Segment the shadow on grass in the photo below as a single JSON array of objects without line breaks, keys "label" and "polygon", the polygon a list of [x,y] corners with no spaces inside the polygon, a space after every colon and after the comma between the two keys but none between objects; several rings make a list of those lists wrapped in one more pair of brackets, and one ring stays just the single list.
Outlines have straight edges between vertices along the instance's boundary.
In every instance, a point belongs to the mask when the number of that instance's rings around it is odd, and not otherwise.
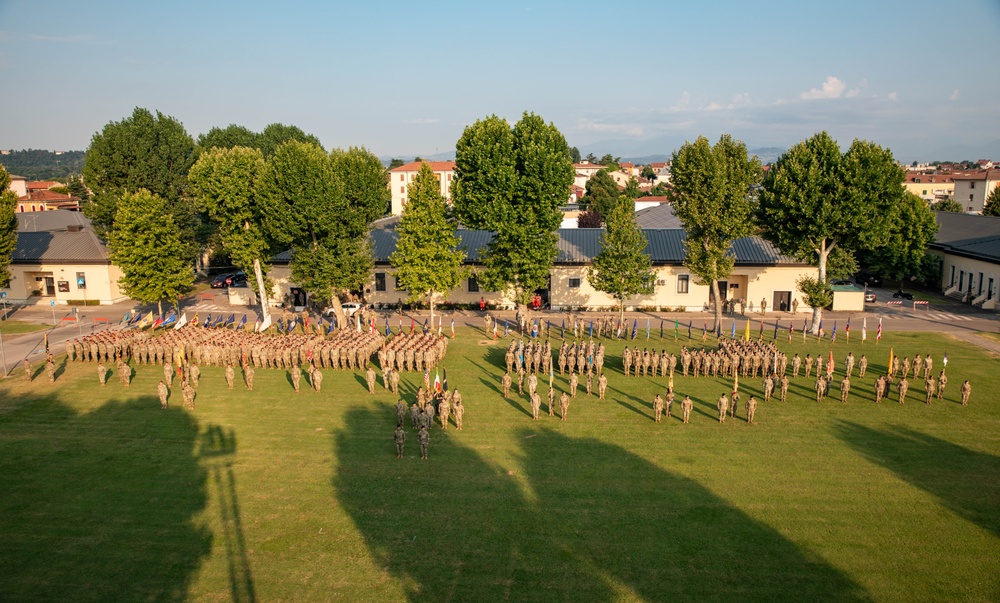
[{"label": "shadow on grass", "polygon": [[[341,462],[332,482],[337,498],[350,515],[375,559],[393,575],[410,601],[510,601],[719,600],[859,600],[868,595],[848,578],[688,478],[679,477],[621,448],[597,440],[570,437],[548,429],[516,432],[524,477],[495,467],[456,439],[437,432],[432,435],[428,462],[419,460],[416,443],[411,436],[404,460],[394,459],[390,421],[366,408],[349,411],[344,429],[335,435],[334,453]],[[386,438],[372,438],[369,434],[383,432]]]},{"label": "shadow on grass", "polygon": [[188,414],[179,410],[163,411],[153,395],[129,402],[112,401],[82,416],[59,401],[58,394],[26,399],[0,422],[0,471],[5,485],[0,507],[4,525],[0,546],[0,590],[3,600],[185,601],[191,580],[211,550],[212,534],[194,521],[206,506],[206,474],[197,457],[198,427]]},{"label": "shadow on grass", "polygon": [[901,427],[883,431],[841,420],[834,429],[836,435],[872,462],[888,469],[907,482],[935,496],[956,514],[1000,537],[1000,517],[997,513],[997,502],[1000,498],[1000,458],[963,447],[932,436]]}]

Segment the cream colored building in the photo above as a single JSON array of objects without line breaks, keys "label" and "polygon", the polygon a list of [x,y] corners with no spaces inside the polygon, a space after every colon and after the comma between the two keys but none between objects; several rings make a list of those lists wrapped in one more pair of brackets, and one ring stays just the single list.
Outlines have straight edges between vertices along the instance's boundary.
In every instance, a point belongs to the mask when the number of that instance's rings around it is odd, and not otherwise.
[{"label": "cream colored building", "polygon": [[41,303],[54,302],[59,305],[75,302],[97,301],[102,304],[116,303],[127,299],[117,284],[122,275],[120,269],[111,263],[108,249],[94,234],[89,220],[79,212],[63,210],[18,213],[19,226],[17,246],[12,254],[10,270],[12,278],[8,288],[0,289],[9,303]]},{"label": "cream colored building", "polygon": [[985,201],[993,190],[1000,185],[1000,169],[988,169],[954,176],[954,199],[968,212],[979,213],[983,211]]},{"label": "cream colored building", "polygon": [[391,193],[391,215],[401,215],[407,198],[408,189],[419,171],[423,163],[428,163],[440,183],[440,192],[443,197],[450,200],[450,186],[454,176],[456,163],[452,161],[428,162],[412,162],[393,169],[389,171],[389,185]]},{"label": "cream colored building", "polygon": [[929,203],[933,203],[953,198],[955,185],[951,174],[934,174],[911,170],[907,172],[903,183],[906,190],[920,197]]},{"label": "cream colored building", "polygon": [[941,259],[942,289],[947,295],[987,310],[995,310],[1000,292],[1000,218],[947,212],[935,212],[939,229],[934,242],[930,245],[929,253]]}]

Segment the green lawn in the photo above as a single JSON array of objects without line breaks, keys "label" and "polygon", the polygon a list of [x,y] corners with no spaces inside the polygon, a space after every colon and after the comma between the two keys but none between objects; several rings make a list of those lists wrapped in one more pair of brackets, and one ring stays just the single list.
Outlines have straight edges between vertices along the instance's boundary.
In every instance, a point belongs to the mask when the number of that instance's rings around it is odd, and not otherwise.
[{"label": "green lawn", "polygon": [[[416,437],[411,431],[404,460],[394,458],[392,395],[368,395],[361,374],[326,371],[322,393],[294,393],[285,374],[259,369],[254,391],[226,389],[221,369],[204,368],[195,412],[181,410],[178,396],[161,412],[155,392],[161,369],[139,366],[128,390],[114,377],[101,389],[94,364],[62,364],[54,386],[38,365],[30,385],[18,374],[0,384],[0,596],[4,601],[275,600],[413,601],[858,600],[905,601],[997,600],[1000,595],[1000,413],[992,392],[1000,386],[996,357],[948,336],[888,332],[878,346],[840,340],[832,346],[839,361],[850,348],[871,358],[868,379],[855,379],[850,401],[815,403],[811,379],[794,380],[789,403],[760,403],[754,427],[740,419],[718,424],[713,401],[732,384],[728,380],[676,377],[675,389],[696,399],[692,422],[652,422],[651,398],[665,387],[664,378],[624,378],[618,359],[621,343],[609,344],[610,400],[577,395],[566,423],[547,416],[533,423],[526,397],[503,400],[498,391],[504,347],[484,341],[482,331],[467,328],[450,344],[445,363],[450,385],[461,389],[467,408],[464,431],[433,429],[429,461],[420,461]],[[933,353],[937,373],[946,351],[950,378],[946,399],[927,407],[915,385],[906,404],[872,404],[872,379],[884,366],[891,346],[901,355]],[[829,354],[830,342],[784,343],[790,353]],[[958,405],[958,387],[968,377],[974,388],[970,407]],[[740,380],[744,399],[761,390],[759,380]],[[408,401],[421,377],[403,375]],[[677,350],[682,342],[657,340],[648,344]]]},{"label": "green lawn", "polygon": [[0,321],[0,332],[4,335],[16,335],[35,332],[45,330],[52,328],[50,324],[42,324],[13,320]]}]

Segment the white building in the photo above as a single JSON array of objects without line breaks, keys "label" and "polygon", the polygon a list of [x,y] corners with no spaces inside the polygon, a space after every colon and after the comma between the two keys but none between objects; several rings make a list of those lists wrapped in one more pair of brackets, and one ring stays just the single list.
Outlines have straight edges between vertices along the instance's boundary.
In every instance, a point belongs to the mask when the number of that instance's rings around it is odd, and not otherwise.
[{"label": "white building", "polygon": [[456,163],[452,161],[443,161],[437,162],[427,161],[425,162],[412,162],[393,169],[389,171],[389,184],[392,197],[391,206],[391,215],[401,215],[406,201],[409,187],[419,171],[423,163],[427,163],[431,168],[441,184],[440,192],[443,197],[450,200],[450,185],[454,177]]}]

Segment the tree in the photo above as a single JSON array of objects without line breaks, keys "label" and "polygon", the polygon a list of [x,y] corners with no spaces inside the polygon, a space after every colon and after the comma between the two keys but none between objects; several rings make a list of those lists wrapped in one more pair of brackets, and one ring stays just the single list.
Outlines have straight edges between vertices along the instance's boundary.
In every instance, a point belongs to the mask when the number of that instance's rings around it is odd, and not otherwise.
[{"label": "tree", "polygon": [[935,217],[925,201],[915,194],[907,192],[904,195],[894,216],[895,223],[883,245],[876,250],[866,251],[861,254],[863,264],[874,273],[889,277],[901,282],[907,277],[922,276],[923,261],[927,245],[932,242],[938,229]]},{"label": "tree", "polygon": [[599,162],[600,164],[610,171],[618,171],[620,168],[620,157],[615,157],[608,153],[603,156]]},{"label": "tree", "polygon": [[602,217],[608,214],[617,203],[621,194],[617,184],[611,176],[607,169],[601,169],[588,179],[585,185],[586,193],[583,200],[585,206],[595,211]]},{"label": "tree", "polygon": [[723,135],[713,148],[705,137],[700,137],[693,143],[686,143],[672,155],[672,181],[674,188],[670,196],[678,217],[682,220],[686,235],[684,264],[697,278],[697,284],[710,285],[714,308],[716,333],[721,327],[722,308],[719,281],[728,278],[732,272],[735,262],[729,251],[733,241],[751,235],[755,230],[753,216],[755,208],[753,194],[761,179],[761,165],[758,159],[749,157],[744,143],[734,140],[728,135]]},{"label": "tree", "polygon": [[[902,199],[904,172],[896,163],[890,151],[870,142],[855,140],[846,153],[842,154],[838,145],[825,131],[787,150],[767,173],[759,199],[758,219],[763,235],[785,253],[817,266],[817,281],[827,287],[827,261],[838,247],[845,257],[853,259],[859,250],[875,249],[884,244],[896,223],[894,216]],[[813,306],[812,332],[817,333],[822,316],[822,306]]]},{"label": "tree", "polygon": [[85,203],[89,201],[90,196],[87,188],[79,176],[73,176],[68,179],[67,186],[70,195],[74,196],[80,199],[81,203]]},{"label": "tree", "polygon": [[259,149],[260,140],[258,134],[243,126],[232,124],[224,128],[214,127],[198,137],[197,146],[203,152],[215,148],[230,149],[236,147]]},{"label": "tree", "polygon": [[0,164],[0,289],[9,286],[10,280],[9,266],[11,262],[11,255],[16,247],[18,236],[18,222],[15,213],[17,205],[17,195],[9,189],[11,179],[4,167]]},{"label": "tree", "polygon": [[577,228],[600,228],[602,225],[601,215],[595,210],[591,208],[579,214],[577,220]]},{"label": "tree", "polygon": [[386,173],[376,157],[363,149],[336,150],[330,156],[314,143],[291,140],[280,145],[266,164],[260,179],[260,193],[265,204],[265,229],[276,242],[292,248],[291,277],[317,299],[330,301],[341,325],[346,324],[346,318],[338,296],[345,291],[362,289],[370,277],[374,262],[368,239],[369,223],[387,203]]},{"label": "tree", "polygon": [[262,152],[265,158],[271,157],[282,144],[291,140],[315,145],[322,148],[321,142],[315,135],[307,134],[297,126],[277,123],[272,123],[264,128],[264,129],[258,136],[259,140],[258,147]]},{"label": "tree", "polygon": [[652,269],[652,258],[645,252],[647,240],[642,230],[637,226],[633,204],[625,197],[619,199],[606,217],[606,228],[600,239],[601,250],[588,270],[587,277],[595,288],[608,294],[618,301],[619,309],[619,320],[623,319],[625,301],[635,295],[647,295],[653,293],[653,285],[655,273]]},{"label": "tree", "polygon": [[944,199],[944,200],[937,202],[933,205],[933,210],[938,211],[957,213],[965,213],[965,210],[961,204],[953,199]]},{"label": "tree", "polygon": [[265,166],[263,155],[258,149],[237,146],[232,148],[215,147],[202,154],[189,173],[190,185],[197,198],[201,210],[206,212],[215,225],[217,235],[222,247],[229,255],[237,266],[255,274],[255,289],[260,297],[262,321],[268,318],[268,294],[270,289],[264,279],[265,269],[263,262],[270,256],[271,244],[265,228],[265,214],[262,202],[257,192],[257,185]]},{"label": "tree", "polygon": [[581,163],[581,156],[580,152],[578,148],[574,146],[570,148],[570,152],[571,160],[575,163]]},{"label": "tree", "polygon": [[642,195],[638,181],[633,177],[627,181],[625,189],[622,193],[623,196],[634,201],[636,199]]},{"label": "tree", "polygon": [[986,199],[983,211],[983,215],[989,216],[1000,217],[1000,186],[996,186]]},{"label": "tree", "polygon": [[405,165],[404,160],[399,158],[392,158],[388,167],[388,171],[402,166]]},{"label": "tree", "polygon": [[596,156],[592,153],[588,153],[586,157],[584,159],[587,163],[596,164],[598,163],[598,160]]},{"label": "tree", "polygon": [[652,185],[655,180],[657,179],[657,175],[651,166],[647,165],[648,166],[644,166],[641,172],[641,177],[645,179]]},{"label": "tree", "polygon": [[192,263],[198,255],[205,239],[193,201],[186,196],[187,174],[194,160],[194,142],[180,122],[159,112],[154,115],[146,109],[136,108],[129,118],[107,124],[100,133],[95,134],[87,151],[83,175],[85,183],[94,193],[90,203],[83,207],[84,213],[91,218],[99,235],[107,237],[114,229],[118,203],[123,195],[144,189],[166,201],[169,210],[177,227],[181,229],[184,249],[181,257]]},{"label": "tree", "polygon": [[436,295],[448,292],[458,286],[465,273],[462,263],[465,257],[465,251],[458,248],[460,241],[455,232],[455,225],[448,220],[445,201],[440,192],[440,184],[429,165],[424,162],[410,186],[406,204],[397,231],[396,251],[389,258],[391,263],[396,269],[396,276],[409,293],[409,301],[414,302],[426,297],[430,308],[432,324],[434,320],[434,307]]},{"label": "tree", "polygon": [[192,267],[183,257],[182,233],[175,224],[166,200],[144,189],[134,193],[126,193],[120,198],[115,218],[115,226],[108,239],[112,261],[123,271],[119,283],[127,296],[143,303],[157,303],[159,314],[163,316],[163,303],[165,299],[176,304],[178,297],[192,286],[194,277]]},{"label": "tree", "polygon": [[657,196],[669,196],[671,189],[669,186],[662,182],[658,182],[650,191],[650,195]]},{"label": "tree", "polygon": [[565,138],[552,123],[546,124],[540,116],[526,112],[512,129],[502,118],[491,116],[466,128],[456,146],[456,175],[452,185],[452,195],[456,213],[463,224],[469,227],[491,230],[495,233],[482,259],[485,267],[481,280],[489,290],[509,292],[518,305],[526,304],[533,291],[546,286],[552,264],[557,254],[555,233],[562,220],[561,207],[565,204],[569,187],[573,183],[574,171]]}]

